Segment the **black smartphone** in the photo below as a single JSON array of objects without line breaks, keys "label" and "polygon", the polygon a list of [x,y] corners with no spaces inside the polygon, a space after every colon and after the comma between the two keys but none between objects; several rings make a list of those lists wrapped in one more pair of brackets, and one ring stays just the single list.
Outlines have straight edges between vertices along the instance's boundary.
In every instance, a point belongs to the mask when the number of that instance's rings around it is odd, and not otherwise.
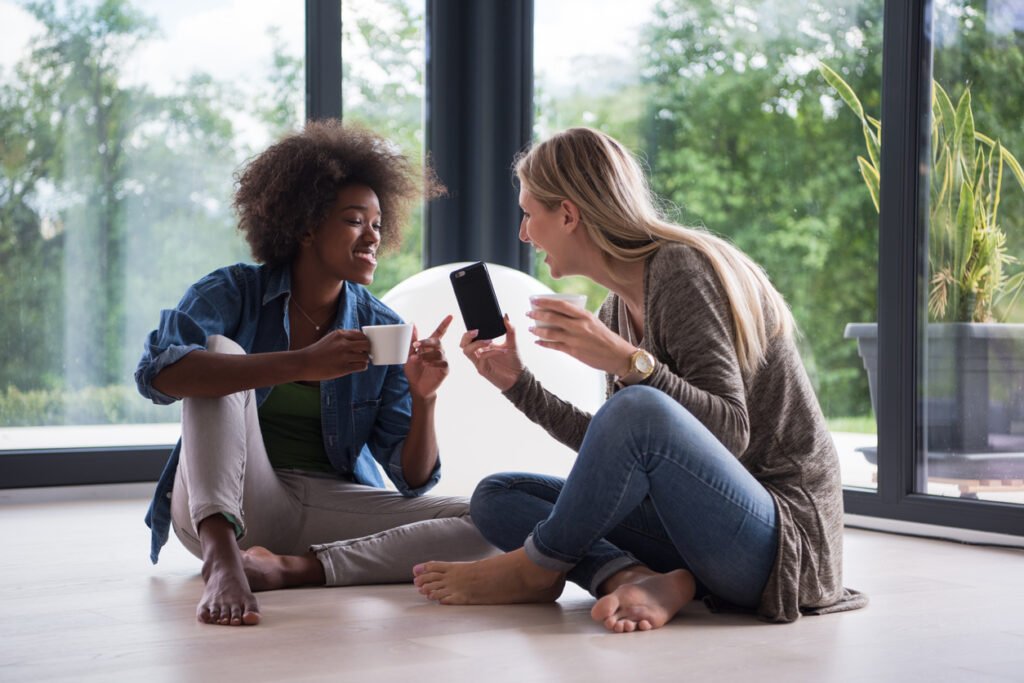
[{"label": "black smartphone", "polygon": [[450,277],[456,298],[467,330],[479,329],[478,340],[494,339],[506,333],[502,314],[486,266],[483,262],[478,262],[451,272]]}]

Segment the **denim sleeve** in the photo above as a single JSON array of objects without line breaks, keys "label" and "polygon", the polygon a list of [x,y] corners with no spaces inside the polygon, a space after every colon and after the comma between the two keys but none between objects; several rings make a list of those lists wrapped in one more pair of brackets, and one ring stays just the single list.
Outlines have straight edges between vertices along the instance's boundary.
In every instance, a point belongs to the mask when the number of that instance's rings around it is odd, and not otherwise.
[{"label": "denim sleeve", "polygon": [[424,494],[437,484],[441,477],[440,456],[437,461],[429,479],[422,486],[415,488],[410,487],[403,474],[401,463],[401,455],[405,439],[408,434],[411,419],[412,401],[407,380],[401,365],[394,365],[389,367],[381,396],[381,402],[374,427],[368,443],[371,452],[401,495],[412,497]]},{"label": "denim sleeve", "polygon": [[159,327],[147,336],[144,351],[135,371],[135,381],[140,394],[157,404],[166,405],[179,399],[162,393],[153,386],[152,381],[164,368],[175,363],[192,351],[206,349],[208,336],[220,334],[230,336],[237,326],[240,308],[237,296],[237,288],[224,271],[217,271],[190,287],[176,308],[161,311]]}]

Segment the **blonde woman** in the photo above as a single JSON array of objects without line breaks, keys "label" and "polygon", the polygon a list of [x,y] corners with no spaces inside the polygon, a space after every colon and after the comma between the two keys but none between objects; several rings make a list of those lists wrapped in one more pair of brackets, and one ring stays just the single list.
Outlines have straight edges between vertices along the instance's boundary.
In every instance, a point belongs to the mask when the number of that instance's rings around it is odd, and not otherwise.
[{"label": "blonde woman", "polygon": [[842,586],[842,494],[837,454],[796,348],[791,313],[760,267],[733,246],[707,232],[675,225],[661,217],[639,165],[621,144],[599,131],[576,127],[535,146],[515,163],[523,212],[519,238],[544,251],[553,276],[584,275],[611,290],[597,316],[553,299],[530,317],[553,328],[530,328],[541,346],[567,354],[607,374],[608,401],[592,416],[550,394],[519,360],[516,331],[508,322],[505,342],[477,341],[472,329],[462,338],[462,350],[480,372],[525,414],[579,454],[567,479],[520,473],[492,475],[478,485],[471,503],[471,516],[483,535],[506,554],[470,563],[427,562],[413,568],[420,593],[447,605],[554,601],[568,578],[598,597],[591,615],[612,632],[658,629],[697,596],[713,607],[727,605],[756,611],[768,621],[789,622],[802,614],[853,609],[867,600]]}]

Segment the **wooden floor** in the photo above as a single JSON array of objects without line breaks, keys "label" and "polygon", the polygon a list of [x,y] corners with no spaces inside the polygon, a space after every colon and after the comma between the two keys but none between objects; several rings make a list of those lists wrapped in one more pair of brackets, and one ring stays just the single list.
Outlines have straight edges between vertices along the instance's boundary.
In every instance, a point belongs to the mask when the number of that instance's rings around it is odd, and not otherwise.
[{"label": "wooden floor", "polygon": [[869,592],[872,602],[864,611],[802,619],[793,625],[767,625],[746,617],[712,615],[697,603],[660,631],[619,635],[607,633],[589,619],[590,597],[571,586],[555,606],[442,607],[424,601],[410,586],[291,590],[260,594],[263,624],[253,628],[212,627],[195,623],[194,608],[201,589],[198,563],[172,539],[157,567],[148,563],[143,499],[29,502],[0,498],[0,681],[276,681],[345,680],[373,682],[682,680],[711,681],[1024,681],[1024,551],[976,547],[847,529],[845,564],[847,585]]}]

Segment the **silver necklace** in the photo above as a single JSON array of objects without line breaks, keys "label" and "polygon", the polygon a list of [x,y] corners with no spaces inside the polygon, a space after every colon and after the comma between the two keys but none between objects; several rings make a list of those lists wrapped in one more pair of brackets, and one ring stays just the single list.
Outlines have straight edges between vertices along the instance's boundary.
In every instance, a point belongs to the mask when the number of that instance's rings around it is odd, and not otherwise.
[{"label": "silver necklace", "polygon": [[313,326],[318,333],[323,325],[316,323],[312,317],[307,313],[306,313],[293,296],[290,300],[295,307]]}]

